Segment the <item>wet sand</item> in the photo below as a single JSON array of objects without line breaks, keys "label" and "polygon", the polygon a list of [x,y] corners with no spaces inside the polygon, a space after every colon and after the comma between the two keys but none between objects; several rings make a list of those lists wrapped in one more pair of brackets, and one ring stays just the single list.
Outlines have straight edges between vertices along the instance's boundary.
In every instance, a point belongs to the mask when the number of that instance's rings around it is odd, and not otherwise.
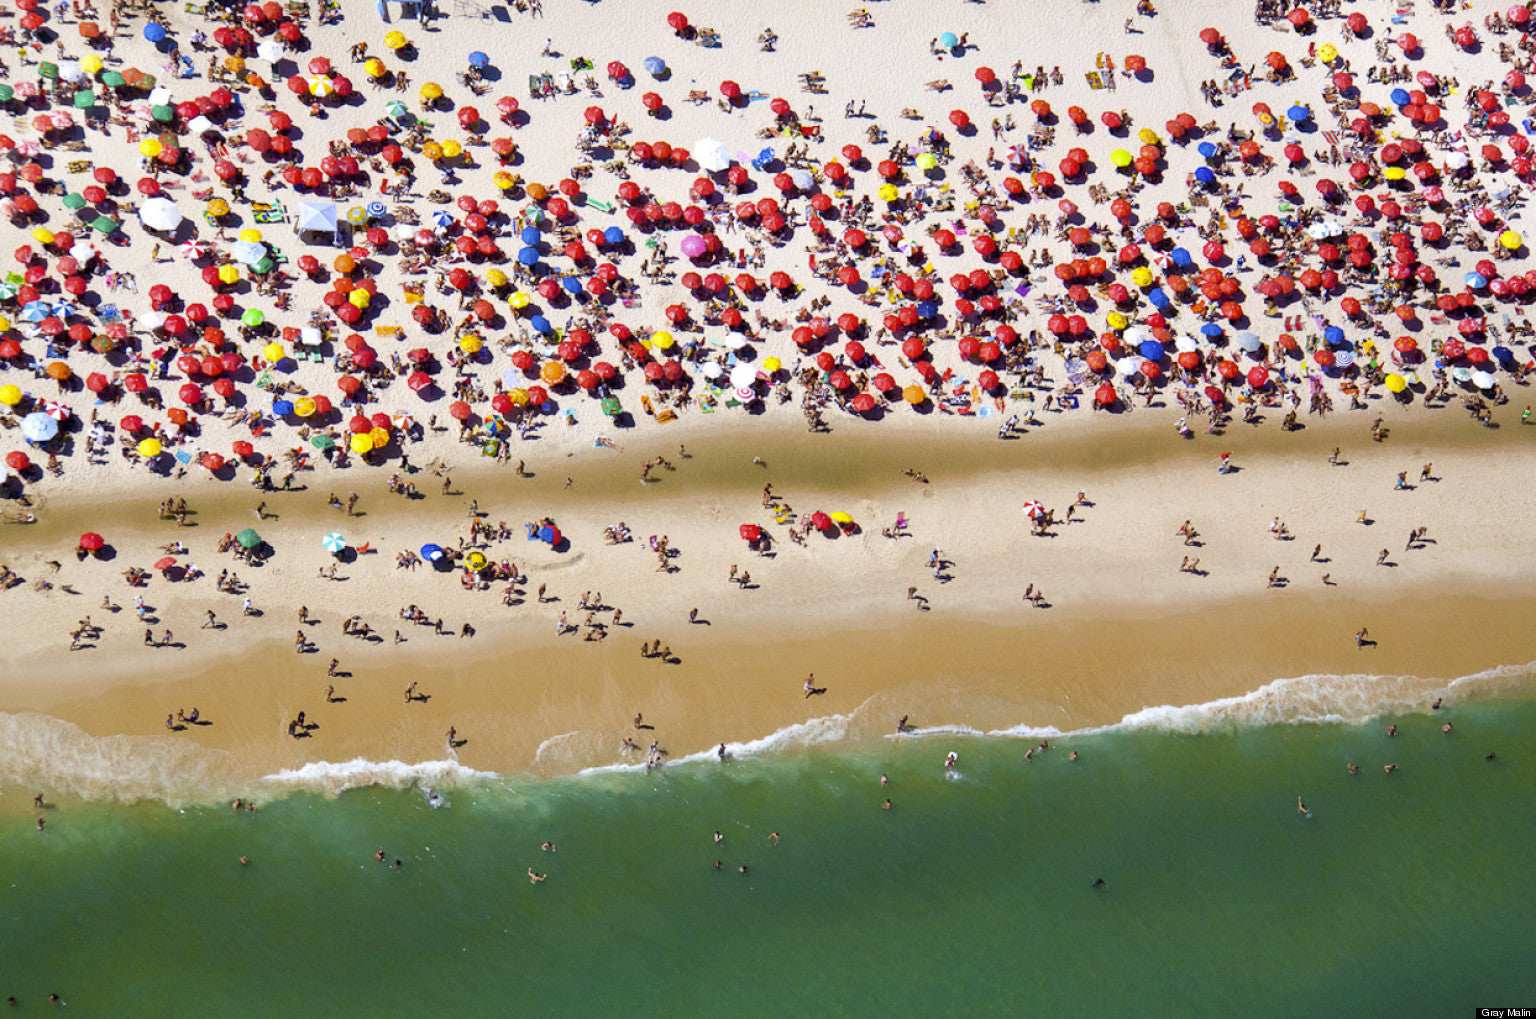
[{"label": "wet sand", "polygon": [[[1402,674],[1439,682],[1492,666],[1536,661],[1536,638],[1522,622],[1536,601],[1528,536],[1466,519],[1469,506],[1498,519],[1528,519],[1534,498],[1520,482],[1536,456],[1501,434],[1447,419],[1400,428],[1382,445],[1363,440],[1363,420],[1283,436],[1271,428],[1177,441],[1160,413],[1113,426],[1115,442],[1091,432],[912,446],[903,435],[698,437],[673,471],[653,486],[637,482],[646,447],[577,460],[529,461],[535,477],[517,480],[487,462],[454,477],[457,494],[406,502],[369,478],[355,519],[326,508],[327,479],[310,477],[308,492],[264,496],[278,519],[255,523],[253,493],[183,482],[199,526],[156,521],[154,501],[122,502],[114,511],[115,562],[66,563],[57,577],[81,595],[16,588],[3,597],[38,626],[12,643],[0,689],[8,707],[73,722],[92,737],[139,736],[143,753],[190,743],[226,754],[203,761],[227,788],[255,790],[258,777],[313,761],[442,761],[450,724],[467,740],[452,756],[477,771],[554,774],[643,758],[619,751],[622,737],[658,742],[674,757],[811,723],[786,742],[879,738],[907,714],[913,726],[1081,728],[1115,722],[1147,706],[1195,704],[1250,693],[1275,679],[1316,674]],[[219,535],[254,523],[279,553],[261,570],[237,566],[262,616],[241,619],[238,597],[212,592],[212,581],[150,584],[146,599],[185,649],[145,648],[118,570],[179,537],[205,572],[225,565],[210,549]],[[464,592],[455,574],[395,571],[394,551],[463,534],[470,500],[517,532],[487,554],[515,562],[532,577],[521,605],[502,606],[500,592]],[[758,522],[783,539],[760,502],[768,481],[797,511],[847,509],[862,533],[778,545],[772,558],[753,555],[735,533],[739,522]],[[37,529],[12,529],[11,565],[34,576],[92,511],[55,505]],[[559,611],[578,624],[580,593],[595,590],[625,615],[603,643],[553,635]],[[334,527],[380,550],[340,569],[346,582],[317,581],[321,535]],[[1019,503],[1039,497],[1060,516],[1080,488],[1093,504],[1048,537],[1031,536]],[[565,554],[522,539],[523,520],[552,514],[573,542]],[[466,619],[479,631],[471,640],[397,622],[396,609],[414,602],[455,633]],[[85,613],[108,627],[96,648],[67,654],[64,633]],[[1360,713],[1396,689],[1426,694],[1438,684],[1355,682]],[[673,574],[657,574],[643,540],[665,532],[680,551]],[[1441,480],[1394,493],[1393,476],[1428,460]],[[340,635],[341,618],[357,612],[386,639],[374,645]],[[196,706],[209,724],[166,735],[165,713]],[[298,604],[321,621],[305,628],[319,652],[293,654]],[[639,541],[608,547],[600,528],[627,519]],[[925,563],[935,547],[954,563],[947,582],[935,582]],[[290,739],[285,724],[301,710],[319,726],[308,739]],[[640,643],[664,640],[679,660],[642,659]],[[1173,531],[1188,517],[1202,533],[1202,547],[1185,547]],[[913,538],[880,536],[899,511],[909,516]],[[1433,543],[1403,552],[1407,530],[1424,524]],[[754,590],[727,582],[731,563],[752,571]],[[1242,470],[1218,476],[1213,458],[1229,449]],[[1198,554],[1208,577],[1179,573],[1180,558]],[[1275,542],[1267,525],[1278,514],[1297,537]],[[1026,583],[1043,590],[1049,609],[1022,602]],[[210,604],[229,629],[198,629]],[[1281,564],[1287,587],[1265,588],[1270,566]],[[1359,650],[1352,636],[1362,625],[1379,644]],[[927,486],[900,476],[903,465],[927,472]],[[803,697],[807,672],[828,692]],[[332,655],[350,675],[325,678]],[[124,612],[97,609],[108,590]],[[1348,466],[1325,462],[1337,442]],[[404,701],[411,680],[428,701]],[[324,703],[328,681],[345,702]],[[535,603],[540,582],[557,601]],[[1383,546],[1397,567],[1375,565]],[[655,730],[631,728],[638,711]],[[1317,542],[1329,563],[1308,561]]]}]

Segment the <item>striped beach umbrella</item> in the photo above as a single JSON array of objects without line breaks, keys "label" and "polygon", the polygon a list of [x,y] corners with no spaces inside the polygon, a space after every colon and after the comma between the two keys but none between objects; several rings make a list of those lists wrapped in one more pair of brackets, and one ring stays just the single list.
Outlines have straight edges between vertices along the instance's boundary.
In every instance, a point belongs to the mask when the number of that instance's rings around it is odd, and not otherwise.
[{"label": "striped beach umbrella", "polygon": [[322,537],[322,545],[325,550],[332,554],[338,553],[347,547],[347,542],[343,535],[338,532],[331,532]]}]

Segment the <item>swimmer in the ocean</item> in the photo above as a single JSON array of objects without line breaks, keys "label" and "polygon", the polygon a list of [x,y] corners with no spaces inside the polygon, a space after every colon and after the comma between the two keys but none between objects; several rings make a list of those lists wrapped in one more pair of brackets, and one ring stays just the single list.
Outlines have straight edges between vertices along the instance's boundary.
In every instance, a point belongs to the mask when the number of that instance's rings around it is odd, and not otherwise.
[{"label": "swimmer in the ocean", "polygon": [[540,883],[546,880],[546,875],[537,873],[530,867],[528,869],[528,873],[531,883]]},{"label": "swimmer in the ocean", "polygon": [[955,768],[958,758],[957,752],[951,751],[947,756],[945,764],[946,769],[950,769],[951,770]]},{"label": "swimmer in the ocean", "polygon": [[1309,809],[1304,804],[1301,797],[1298,795],[1297,805],[1299,813],[1304,816],[1310,817],[1311,813]]}]

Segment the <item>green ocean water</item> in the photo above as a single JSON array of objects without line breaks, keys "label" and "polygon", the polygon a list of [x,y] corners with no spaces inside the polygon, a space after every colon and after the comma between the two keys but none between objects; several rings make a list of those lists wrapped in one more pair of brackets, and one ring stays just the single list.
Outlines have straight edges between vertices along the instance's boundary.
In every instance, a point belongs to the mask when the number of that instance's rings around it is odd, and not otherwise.
[{"label": "green ocean water", "polygon": [[1192,734],[1152,729],[1069,736],[1026,763],[1027,739],[932,735],[854,753],[809,751],[541,781],[501,780],[442,790],[446,804],[433,808],[422,789],[358,789],[330,799],[303,793],[268,802],[255,816],[215,807],[58,803],[41,834],[26,816],[0,820],[0,991],[35,1012],[57,991],[73,1015],[411,1015],[450,1010],[458,1014],[809,1015],[1082,1013],[1438,1016],[1536,1002],[1530,919],[1536,915],[1535,701],[1488,701],[1364,724],[1284,724]]}]

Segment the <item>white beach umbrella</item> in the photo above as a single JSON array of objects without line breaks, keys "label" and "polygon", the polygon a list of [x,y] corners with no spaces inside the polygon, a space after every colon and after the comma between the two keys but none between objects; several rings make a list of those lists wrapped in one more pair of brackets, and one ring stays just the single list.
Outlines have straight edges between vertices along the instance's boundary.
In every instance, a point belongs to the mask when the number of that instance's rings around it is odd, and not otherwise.
[{"label": "white beach umbrella", "polygon": [[729,378],[732,388],[739,390],[752,388],[757,380],[757,368],[751,364],[738,364],[731,369]]},{"label": "white beach umbrella", "polygon": [[1145,359],[1139,356],[1129,356],[1121,359],[1115,363],[1116,370],[1121,374],[1127,377],[1132,377],[1139,373],[1141,365]]},{"label": "white beach umbrella", "polygon": [[139,216],[144,226],[149,229],[162,232],[174,231],[185,218],[173,201],[165,197],[155,196],[145,200],[139,209]]},{"label": "white beach umbrella", "polygon": [[725,170],[731,164],[731,157],[730,150],[721,142],[712,138],[701,138],[696,142],[692,152],[695,159],[701,168],[710,172],[717,172]]},{"label": "white beach umbrella", "polygon": [[1471,382],[1480,389],[1488,390],[1493,388],[1496,384],[1496,379],[1492,374],[1486,371],[1479,370],[1472,373]]}]

